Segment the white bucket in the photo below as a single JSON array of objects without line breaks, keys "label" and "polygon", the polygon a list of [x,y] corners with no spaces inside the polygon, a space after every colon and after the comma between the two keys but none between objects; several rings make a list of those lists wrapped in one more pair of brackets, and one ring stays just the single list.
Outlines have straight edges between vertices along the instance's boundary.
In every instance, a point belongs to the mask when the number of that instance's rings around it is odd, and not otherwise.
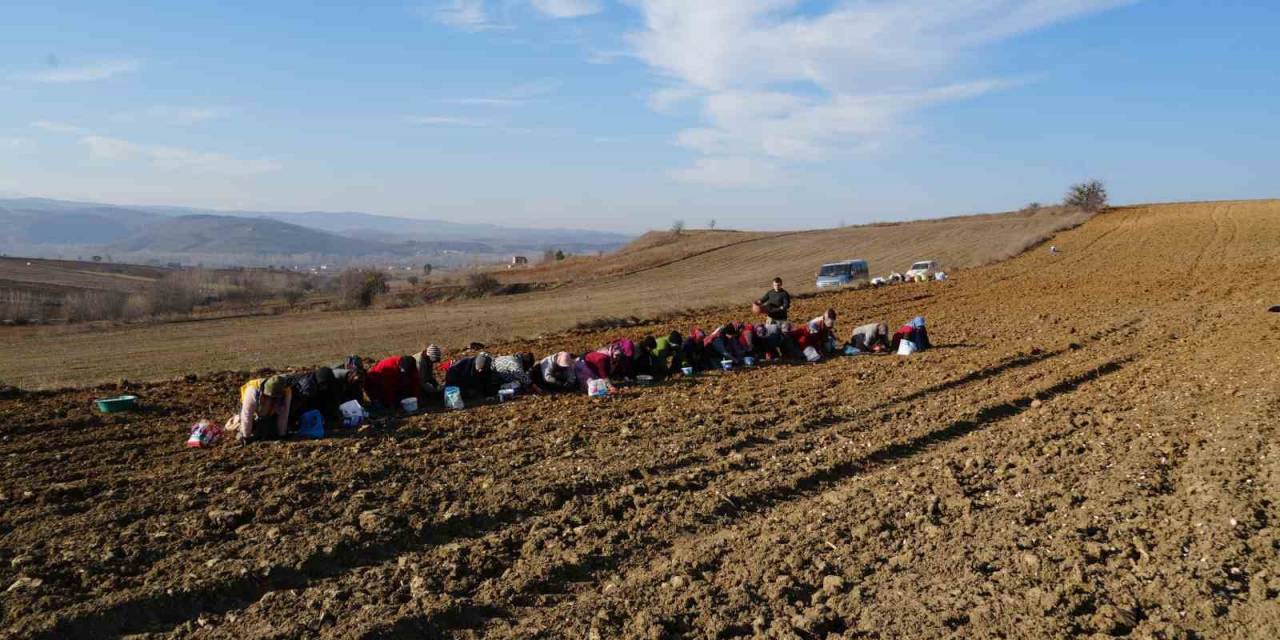
[{"label": "white bucket", "polygon": [[593,379],[588,381],[588,395],[591,397],[605,397],[609,395],[608,381],[604,379]]},{"label": "white bucket", "polygon": [[900,342],[897,355],[904,356],[910,355],[916,353],[918,349],[913,341],[903,339]]},{"label": "white bucket", "polygon": [[350,428],[357,427],[367,416],[367,412],[358,400],[351,400],[340,405],[340,409],[343,419],[343,423],[345,427]]},{"label": "white bucket", "polygon": [[446,386],[443,390],[444,402],[446,407],[450,409],[464,409],[464,404],[460,388],[453,386]]},{"label": "white bucket", "polygon": [[515,398],[516,392],[514,389],[500,389],[498,393],[498,397],[500,402],[506,402],[511,400]]},{"label": "white bucket", "polygon": [[817,349],[811,346],[805,348],[803,353],[805,357],[808,362],[816,362],[820,360],[821,356]]},{"label": "white bucket", "polygon": [[418,411],[418,399],[415,397],[403,398],[400,403],[403,410],[410,413]]}]

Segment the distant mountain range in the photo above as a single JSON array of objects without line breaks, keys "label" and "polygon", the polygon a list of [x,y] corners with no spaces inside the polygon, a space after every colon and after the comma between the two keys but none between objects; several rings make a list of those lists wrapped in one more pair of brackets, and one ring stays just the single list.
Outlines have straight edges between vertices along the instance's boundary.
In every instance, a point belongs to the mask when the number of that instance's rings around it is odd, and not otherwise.
[{"label": "distant mountain range", "polygon": [[527,229],[393,217],[356,212],[215,211],[181,207],[149,206],[122,206],[33,198],[0,199],[0,253],[31,256],[65,256],[96,252],[156,260],[236,264],[294,261],[361,260],[418,262],[434,256],[437,265],[459,264],[519,253],[533,257],[545,249],[559,249],[572,254],[613,250],[632,238],[624,234],[572,229]]}]

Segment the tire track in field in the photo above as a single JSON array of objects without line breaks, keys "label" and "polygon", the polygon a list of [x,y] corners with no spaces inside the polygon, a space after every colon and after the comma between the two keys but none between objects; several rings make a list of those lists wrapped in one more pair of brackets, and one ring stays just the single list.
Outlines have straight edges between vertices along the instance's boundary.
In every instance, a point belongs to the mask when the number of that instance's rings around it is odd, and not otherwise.
[{"label": "tire track in field", "polygon": [[772,235],[741,240],[688,254],[671,260],[607,276],[608,279],[620,279],[673,265],[692,259],[727,249],[761,241],[773,240],[806,233],[813,233],[809,231],[793,231],[791,232],[783,232]]},{"label": "tire track in field", "polygon": [[1222,211],[1222,205],[1215,205],[1210,212],[1210,220],[1213,226],[1213,231],[1204,243],[1198,250],[1185,274],[1188,276],[1196,275],[1200,270],[1201,263],[1208,252],[1210,248],[1214,247],[1223,234],[1221,219]]}]

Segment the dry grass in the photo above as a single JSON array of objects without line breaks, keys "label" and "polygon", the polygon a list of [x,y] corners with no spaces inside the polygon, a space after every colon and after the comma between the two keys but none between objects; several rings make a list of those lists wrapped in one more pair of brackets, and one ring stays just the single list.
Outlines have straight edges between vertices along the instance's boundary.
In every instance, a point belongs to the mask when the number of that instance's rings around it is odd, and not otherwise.
[{"label": "dry grass", "polygon": [[355,352],[372,356],[416,351],[432,341],[447,347],[562,331],[597,318],[647,318],[698,307],[740,304],[745,318],[749,302],[763,293],[773,276],[782,276],[793,295],[813,291],[813,276],[821,262],[852,258],[869,259],[874,275],[904,269],[915,259],[939,259],[947,270],[981,265],[1085,219],[1085,214],[1041,210],[1037,212],[963,217],[940,220],[789,233],[685,232],[676,242],[662,242],[652,234],[615,255],[595,260],[582,259],[522,272],[565,285],[520,295],[487,297],[404,309],[306,313],[92,330],[69,327],[13,327],[4,329],[0,355],[25,366],[12,370],[3,382],[34,389],[117,380],[169,378],[192,372],[314,365]]}]

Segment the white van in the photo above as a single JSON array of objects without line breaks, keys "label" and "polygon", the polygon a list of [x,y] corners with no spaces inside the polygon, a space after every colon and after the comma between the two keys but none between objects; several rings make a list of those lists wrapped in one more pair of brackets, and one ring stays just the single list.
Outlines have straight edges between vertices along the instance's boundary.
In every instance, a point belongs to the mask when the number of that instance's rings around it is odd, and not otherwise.
[{"label": "white van", "polygon": [[934,275],[941,270],[940,269],[938,262],[933,260],[915,262],[905,274],[905,279],[909,281],[917,279],[922,276],[926,279],[933,279]]}]

